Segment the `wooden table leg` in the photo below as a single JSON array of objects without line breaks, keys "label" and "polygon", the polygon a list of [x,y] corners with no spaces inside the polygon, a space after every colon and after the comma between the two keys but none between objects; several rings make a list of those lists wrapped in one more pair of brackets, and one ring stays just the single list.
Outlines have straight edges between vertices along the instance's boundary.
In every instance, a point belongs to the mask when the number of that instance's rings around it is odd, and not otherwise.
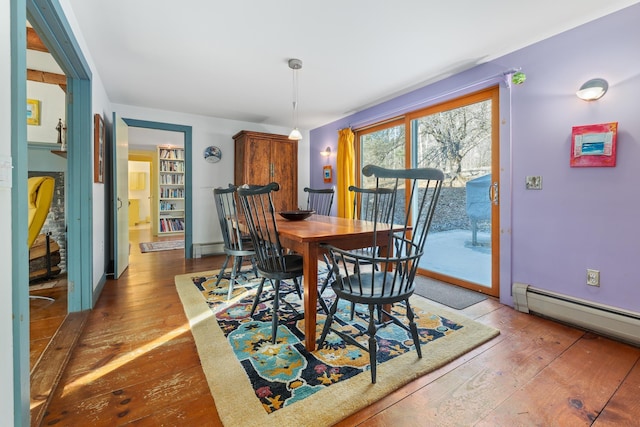
[{"label": "wooden table leg", "polygon": [[316,318],[318,291],[317,287],[318,273],[318,264],[319,248],[317,244],[313,243],[307,243],[303,252],[304,262],[303,273],[304,271],[304,305],[305,327],[305,346],[308,351],[314,351],[316,347]]}]

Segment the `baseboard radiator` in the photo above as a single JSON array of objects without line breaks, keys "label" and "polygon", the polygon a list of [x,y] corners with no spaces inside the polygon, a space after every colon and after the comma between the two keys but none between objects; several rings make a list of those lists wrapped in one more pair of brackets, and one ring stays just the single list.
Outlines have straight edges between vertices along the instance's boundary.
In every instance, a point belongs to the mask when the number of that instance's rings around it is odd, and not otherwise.
[{"label": "baseboard radiator", "polygon": [[535,314],[569,324],[632,344],[640,347],[640,313],[633,312],[572,297],[549,291],[535,288],[526,284],[514,283],[512,289],[515,309],[522,312]]},{"label": "baseboard radiator", "polygon": [[192,246],[192,258],[201,258],[202,256],[224,254],[224,242],[213,242],[211,243],[194,243]]}]

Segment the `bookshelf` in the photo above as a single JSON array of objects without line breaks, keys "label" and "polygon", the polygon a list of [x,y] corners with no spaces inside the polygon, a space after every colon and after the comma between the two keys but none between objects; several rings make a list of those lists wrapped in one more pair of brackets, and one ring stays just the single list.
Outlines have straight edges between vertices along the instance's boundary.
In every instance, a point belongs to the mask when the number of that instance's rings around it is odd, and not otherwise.
[{"label": "bookshelf", "polygon": [[184,233],[185,209],[185,168],[184,149],[181,147],[169,146],[157,146],[158,162],[158,227],[157,231],[159,235],[166,234]]}]

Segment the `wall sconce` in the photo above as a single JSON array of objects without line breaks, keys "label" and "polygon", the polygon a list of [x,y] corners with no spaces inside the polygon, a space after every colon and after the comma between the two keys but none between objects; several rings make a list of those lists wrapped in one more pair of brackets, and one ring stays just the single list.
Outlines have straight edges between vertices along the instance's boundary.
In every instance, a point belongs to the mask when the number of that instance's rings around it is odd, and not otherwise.
[{"label": "wall sconce", "polygon": [[320,152],[321,156],[326,157],[330,157],[332,153],[331,147],[329,146],[327,146],[324,151]]},{"label": "wall sconce", "polygon": [[576,93],[579,98],[586,101],[593,101],[601,98],[607,92],[608,88],[608,82],[601,78],[594,78],[584,83]]}]

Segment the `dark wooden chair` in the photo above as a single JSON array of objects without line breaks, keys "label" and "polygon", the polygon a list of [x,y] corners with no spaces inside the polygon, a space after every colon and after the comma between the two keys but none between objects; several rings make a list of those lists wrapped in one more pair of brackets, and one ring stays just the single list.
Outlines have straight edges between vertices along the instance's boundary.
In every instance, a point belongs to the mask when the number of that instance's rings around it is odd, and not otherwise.
[{"label": "dark wooden chair", "polygon": [[326,189],[313,189],[305,186],[304,191],[308,193],[307,204],[307,210],[314,210],[317,215],[330,216],[335,191],[334,187]]},{"label": "dark wooden chair", "polygon": [[[384,223],[389,223],[392,209],[395,198],[395,191],[391,188],[364,188],[353,186],[349,186],[348,190],[354,193],[354,203],[351,218],[368,221],[375,221],[376,219]],[[319,293],[320,296],[325,291],[332,277],[331,272],[329,272],[324,280]],[[364,255],[371,255],[374,250],[373,248],[363,248],[355,251]],[[319,301],[326,313],[326,302],[320,297]],[[351,317],[353,319],[356,304],[352,304]],[[374,268],[379,268],[375,264]]]},{"label": "dark wooden chair", "polygon": [[[291,254],[286,254],[285,248],[281,247],[271,192],[279,190],[279,185],[274,182],[263,187],[257,188],[239,188],[238,193],[244,215],[244,220],[253,244],[258,274],[272,283],[275,294],[273,300],[272,319],[272,342],[276,344],[277,330],[279,321],[278,310],[280,301],[281,281],[286,280],[294,280],[297,284],[297,279],[303,276],[303,259],[301,255]],[[264,279],[259,285],[251,311],[252,317],[260,300],[264,283]],[[284,299],[281,301],[288,305],[290,309],[302,318],[301,314]]]},{"label": "dark wooden chair", "polygon": [[[331,214],[331,210],[335,193],[335,186],[327,189],[314,189],[306,187],[303,190],[308,193],[307,204],[307,210],[314,210],[319,215],[329,216]],[[327,275],[324,280],[320,291],[320,295],[325,290],[331,273],[331,266],[328,258],[326,254],[322,254],[327,268]],[[328,311],[326,305],[320,297],[319,302],[323,310]]]},{"label": "dark wooden chair", "polygon": [[[251,240],[248,235],[243,235],[238,227],[238,215],[236,197],[237,187],[230,184],[229,188],[217,188],[213,190],[214,199],[224,243],[224,250],[226,257],[220,270],[217,276],[216,286],[220,284],[221,279],[225,278],[229,280],[227,300],[231,298],[236,279],[243,274],[242,267],[243,259],[248,257],[251,261],[253,273],[258,277],[257,270],[254,259],[255,254]],[[232,257],[233,261],[231,271],[226,273],[225,271]]]},{"label": "dark wooden chair", "polygon": [[[441,171],[432,168],[395,170],[369,165],[363,168],[364,176],[375,176],[376,188],[389,188],[395,191],[390,218],[378,209],[373,218],[374,229],[386,228],[390,219],[394,225],[393,232],[383,233],[384,239],[374,234],[371,248],[385,246],[389,249],[385,255],[374,250],[369,252],[344,250],[326,244],[333,266],[333,280],[331,285],[336,297],[329,311],[318,346],[322,347],[329,331],[333,331],[347,342],[369,352],[372,384],[376,382],[376,361],[377,347],[376,334],[379,329],[393,323],[411,332],[419,359],[422,355],[418,333],[409,299],[414,291],[414,279],[420,259],[424,252],[424,246],[440,192],[444,175]],[[331,327],[341,300],[368,305],[368,329],[355,335]],[[407,324],[382,307],[402,301],[406,306]],[[355,339],[363,335],[368,336],[368,345],[362,344]],[[381,308],[383,316],[376,321],[374,314],[375,308]],[[379,269],[365,268],[366,265],[378,265]],[[356,265],[352,271],[347,265]]]}]

